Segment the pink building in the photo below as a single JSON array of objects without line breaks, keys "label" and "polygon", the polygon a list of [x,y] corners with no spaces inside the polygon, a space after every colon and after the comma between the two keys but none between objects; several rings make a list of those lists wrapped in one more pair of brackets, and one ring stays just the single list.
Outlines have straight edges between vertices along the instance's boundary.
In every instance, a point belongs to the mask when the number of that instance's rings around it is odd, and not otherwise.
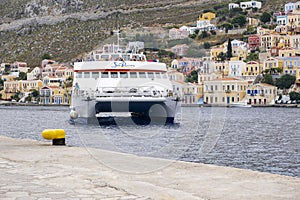
[{"label": "pink building", "polygon": [[171,51],[175,54],[177,55],[175,56],[182,56],[186,54],[188,50],[189,46],[185,44],[181,44],[177,45],[171,48]]},{"label": "pink building", "polygon": [[260,37],[257,35],[251,35],[250,37],[249,35],[248,41],[248,45],[250,50],[253,51],[254,51],[259,48],[260,44]]}]

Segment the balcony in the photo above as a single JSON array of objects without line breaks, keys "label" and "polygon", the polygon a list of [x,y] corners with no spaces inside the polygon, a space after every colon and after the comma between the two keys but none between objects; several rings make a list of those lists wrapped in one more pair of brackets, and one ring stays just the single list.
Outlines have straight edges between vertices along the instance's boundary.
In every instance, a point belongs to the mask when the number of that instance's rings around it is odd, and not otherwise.
[{"label": "balcony", "polygon": [[231,93],[231,90],[225,90],[225,93]]}]

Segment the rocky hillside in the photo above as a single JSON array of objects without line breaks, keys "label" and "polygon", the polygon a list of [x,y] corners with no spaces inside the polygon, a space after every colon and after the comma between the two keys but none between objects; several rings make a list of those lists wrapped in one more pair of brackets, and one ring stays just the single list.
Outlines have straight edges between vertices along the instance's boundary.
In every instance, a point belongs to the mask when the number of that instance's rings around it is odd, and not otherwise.
[{"label": "rocky hillside", "polygon": [[[209,9],[217,4],[225,7],[232,1],[222,0],[142,0],[1,0],[0,5],[0,62],[11,62],[16,60],[25,61],[32,67],[38,65],[43,54],[48,53],[56,60],[63,62],[68,62],[86,52],[91,51],[101,41],[110,36],[110,31],[118,27],[129,30],[135,28],[145,26],[160,26],[176,24],[184,24],[194,22],[199,14],[205,9]],[[265,1],[267,7],[284,5],[287,1],[283,0],[278,4],[274,4],[275,0]]]}]

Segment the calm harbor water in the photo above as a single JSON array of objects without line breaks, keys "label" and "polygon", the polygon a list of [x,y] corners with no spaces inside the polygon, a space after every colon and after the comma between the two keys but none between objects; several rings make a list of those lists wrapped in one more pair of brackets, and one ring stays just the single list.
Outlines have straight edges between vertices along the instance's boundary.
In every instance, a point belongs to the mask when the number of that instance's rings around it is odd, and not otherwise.
[{"label": "calm harbor water", "polygon": [[138,155],[212,164],[242,168],[291,176],[300,177],[300,108],[191,108],[184,107],[179,114],[174,125],[167,126],[157,125],[137,126],[128,118],[116,118],[117,126],[81,125],[72,125],[68,123],[69,115],[68,107],[16,106],[0,106],[0,135],[16,138],[26,138],[44,141],[41,135],[42,131],[47,128],[54,128],[65,129],[67,133],[67,144],[73,146],[92,147]]}]

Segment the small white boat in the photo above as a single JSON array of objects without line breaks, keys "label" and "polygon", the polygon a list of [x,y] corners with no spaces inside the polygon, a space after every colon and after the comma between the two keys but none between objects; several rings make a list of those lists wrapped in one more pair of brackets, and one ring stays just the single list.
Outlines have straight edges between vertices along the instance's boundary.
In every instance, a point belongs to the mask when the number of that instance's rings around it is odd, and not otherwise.
[{"label": "small white boat", "polygon": [[229,107],[243,107],[247,108],[252,107],[250,104],[244,103],[233,103],[229,104]]}]

